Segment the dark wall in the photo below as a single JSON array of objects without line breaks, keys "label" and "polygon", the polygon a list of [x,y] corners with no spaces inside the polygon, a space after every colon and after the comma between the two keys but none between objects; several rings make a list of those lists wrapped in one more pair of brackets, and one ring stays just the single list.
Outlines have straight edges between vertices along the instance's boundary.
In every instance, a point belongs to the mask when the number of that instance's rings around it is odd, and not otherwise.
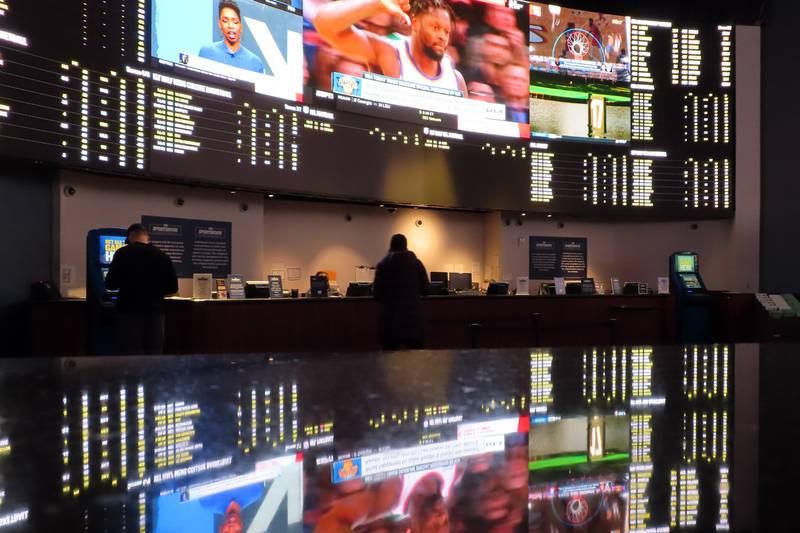
[{"label": "dark wall", "polygon": [[761,290],[768,292],[800,292],[800,203],[800,100],[795,89],[800,85],[800,41],[792,37],[797,35],[797,24],[800,19],[800,3],[795,0],[776,0],[768,3],[768,13],[762,35],[763,78],[762,95],[762,176],[761,271]]},{"label": "dark wall", "polygon": [[28,312],[26,304],[30,295],[30,284],[35,281],[52,279],[54,270],[54,218],[56,213],[53,195],[54,173],[48,169],[30,164],[17,164],[0,159],[0,354],[19,354],[28,352]]}]

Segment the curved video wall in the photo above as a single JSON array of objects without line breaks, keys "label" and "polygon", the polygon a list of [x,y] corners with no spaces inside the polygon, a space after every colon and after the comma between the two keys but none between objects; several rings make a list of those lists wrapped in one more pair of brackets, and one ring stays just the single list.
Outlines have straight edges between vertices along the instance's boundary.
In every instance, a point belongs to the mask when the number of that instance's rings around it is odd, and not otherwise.
[{"label": "curved video wall", "polygon": [[558,213],[706,218],[731,216],[734,208],[734,28],[728,25],[684,25],[515,0],[290,0],[136,0],[73,2],[3,0],[0,4],[0,154],[48,161],[69,167],[300,195],[416,205]]}]

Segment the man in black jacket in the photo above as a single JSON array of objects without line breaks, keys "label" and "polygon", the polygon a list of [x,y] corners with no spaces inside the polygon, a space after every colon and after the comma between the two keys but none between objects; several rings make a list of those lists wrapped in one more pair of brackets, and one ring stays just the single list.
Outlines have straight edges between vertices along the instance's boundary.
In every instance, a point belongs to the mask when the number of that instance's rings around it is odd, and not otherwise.
[{"label": "man in black jacket", "polygon": [[424,331],[420,300],[420,296],[427,294],[429,283],[427,272],[424,266],[414,253],[408,250],[406,236],[397,233],[391,239],[389,253],[376,266],[373,290],[375,298],[381,303],[380,334],[382,348],[386,350],[409,349],[416,349],[423,347]]},{"label": "man in black jacket", "polygon": [[127,245],[117,251],[114,256],[105,280],[106,287],[110,290],[119,290],[116,306],[117,333],[120,349],[123,354],[163,354],[164,334],[164,322],[163,297],[178,292],[177,276],[171,260],[164,252],[149,243],[149,233],[143,224],[134,224],[127,229]]}]

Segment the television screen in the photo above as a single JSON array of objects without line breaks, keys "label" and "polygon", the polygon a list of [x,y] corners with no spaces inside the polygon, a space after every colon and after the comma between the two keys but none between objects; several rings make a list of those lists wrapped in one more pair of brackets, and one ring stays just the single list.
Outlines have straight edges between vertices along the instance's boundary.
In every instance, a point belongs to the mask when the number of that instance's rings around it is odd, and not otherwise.
[{"label": "television screen", "polygon": [[126,238],[123,236],[117,236],[99,235],[99,247],[100,251],[99,262],[103,265],[110,265],[117,250],[125,246],[125,242]]},{"label": "television screen", "polygon": [[235,82],[251,88],[258,93],[294,101],[302,101],[303,85],[302,5],[298,2],[284,3],[275,1],[266,3],[253,0],[239,0],[233,4],[217,0],[153,0],[152,11],[151,54],[163,64],[174,66],[179,73],[198,72],[209,74],[221,81]]},{"label": "television screen", "polygon": [[478,0],[471,2],[447,0],[438,4],[413,2],[407,14],[393,2],[384,2],[382,10],[366,13],[357,0],[322,1],[306,6],[304,13],[307,20],[305,39],[311,101],[316,104],[334,102],[337,109],[431,126],[516,138],[529,138],[528,101],[529,76],[525,34],[528,23],[526,4],[514,1],[493,2]]},{"label": "television screen", "polygon": [[631,92],[630,21],[628,17],[565,8],[533,2],[530,6],[531,127],[533,136],[570,138],[627,143],[631,138]]}]

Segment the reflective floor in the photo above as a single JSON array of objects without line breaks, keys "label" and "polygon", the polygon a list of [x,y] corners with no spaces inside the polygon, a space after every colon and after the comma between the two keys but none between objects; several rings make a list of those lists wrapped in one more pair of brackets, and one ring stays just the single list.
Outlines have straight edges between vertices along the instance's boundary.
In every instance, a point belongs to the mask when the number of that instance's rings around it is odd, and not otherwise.
[{"label": "reflective floor", "polygon": [[276,355],[0,360],[0,531],[207,532],[464,532],[761,531],[795,531],[792,484],[797,471],[797,345],[715,346],[420,352],[384,354],[287,356]]}]

